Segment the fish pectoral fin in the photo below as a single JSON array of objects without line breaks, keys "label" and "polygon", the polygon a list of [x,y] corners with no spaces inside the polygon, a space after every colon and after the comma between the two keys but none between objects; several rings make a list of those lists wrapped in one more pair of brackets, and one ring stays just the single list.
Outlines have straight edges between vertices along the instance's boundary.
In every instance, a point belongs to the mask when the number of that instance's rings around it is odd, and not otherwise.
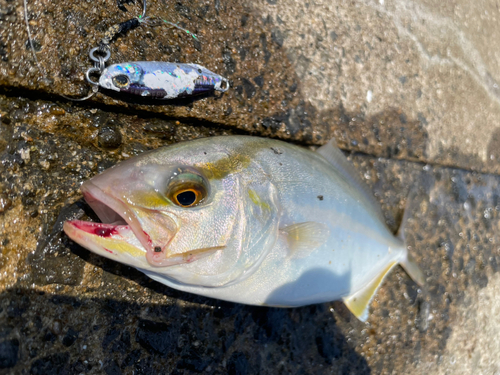
[{"label": "fish pectoral fin", "polygon": [[302,258],[308,256],[313,251],[325,243],[328,239],[330,232],[328,226],[322,223],[314,222],[303,222],[301,223],[293,224],[284,228],[280,228],[280,231],[285,235],[290,249],[290,256],[293,258]]},{"label": "fish pectoral fin", "polygon": [[345,304],[352,314],[362,321],[366,321],[368,317],[369,305],[372,299],[376,293],[378,289],[382,283],[385,277],[389,272],[398,262],[392,262],[378,275],[363,288],[355,293],[342,299]]}]

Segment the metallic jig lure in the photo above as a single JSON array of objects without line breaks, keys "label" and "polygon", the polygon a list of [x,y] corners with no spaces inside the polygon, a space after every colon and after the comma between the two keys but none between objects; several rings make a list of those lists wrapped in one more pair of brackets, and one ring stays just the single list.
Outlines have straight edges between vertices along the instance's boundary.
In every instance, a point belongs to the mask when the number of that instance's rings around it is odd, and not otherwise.
[{"label": "metallic jig lure", "polygon": [[[110,45],[119,35],[123,35],[145,23],[151,24],[151,18],[146,17],[146,0],[143,0],[143,7],[142,14],[138,16],[112,26],[106,31],[98,46],[90,50],[89,55],[94,65],[88,69],[85,75],[87,80],[92,86],[91,92],[83,98],[73,98],[61,94],[64,98],[74,101],[83,101],[92,97],[102,88],[141,97],[155,99],[168,99],[185,98],[198,95],[209,94],[215,91],[224,92],[229,89],[229,80],[197,64],[186,64],[163,62],[145,61],[120,63],[106,66],[111,56]],[[157,19],[171,27],[181,30],[199,42],[197,35],[182,27],[166,20]],[[25,20],[31,49],[34,51],[28,20],[26,0],[24,1]],[[122,9],[122,1],[118,0],[118,6]],[[33,52],[35,63],[39,66],[36,56]],[[126,4],[131,1],[125,0]]]},{"label": "metallic jig lure", "polygon": [[104,69],[101,73],[98,85],[103,88],[129,94],[158,99],[169,99],[180,98],[209,93],[215,91],[226,92],[229,86],[228,80],[197,64],[186,64],[163,62],[157,62],[144,61],[140,62],[129,62],[114,64]]}]

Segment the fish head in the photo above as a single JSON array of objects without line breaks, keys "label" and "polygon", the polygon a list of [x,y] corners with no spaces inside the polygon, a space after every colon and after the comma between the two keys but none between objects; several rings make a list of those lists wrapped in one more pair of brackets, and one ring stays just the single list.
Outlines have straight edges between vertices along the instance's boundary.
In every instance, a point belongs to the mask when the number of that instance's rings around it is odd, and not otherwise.
[{"label": "fish head", "polygon": [[121,92],[122,91],[128,92],[135,87],[140,86],[144,73],[142,68],[138,63],[125,62],[127,63],[114,64],[104,69],[99,79],[99,85],[104,88],[107,89]]},{"label": "fish head", "polygon": [[74,220],[65,223],[64,230],[71,239],[95,253],[140,269],[144,272],[184,283],[207,286],[222,286],[247,277],[255,271],[277,239],[278,233],[279,210],[276,189],[258,164],[241,154],[234,154],[206,142],[188,142],[179,147],[168,147],[126,161],[83,183],[81,189],[86,200],[102,221],[98,223]]}]

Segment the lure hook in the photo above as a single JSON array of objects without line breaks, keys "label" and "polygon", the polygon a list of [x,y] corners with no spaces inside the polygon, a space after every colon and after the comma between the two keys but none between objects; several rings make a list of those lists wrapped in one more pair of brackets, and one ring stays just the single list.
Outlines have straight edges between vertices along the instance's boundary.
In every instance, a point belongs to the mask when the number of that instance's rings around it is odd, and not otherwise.
[{"label": "lure hook", "polygon": [[62,94],[59,95],[68,100],[75,101],[84,101],[89,99],[93,96],[98,92],[98,86],[92,86],[92,88],[91,93],[86,96],[82,98],[73,98]]}]

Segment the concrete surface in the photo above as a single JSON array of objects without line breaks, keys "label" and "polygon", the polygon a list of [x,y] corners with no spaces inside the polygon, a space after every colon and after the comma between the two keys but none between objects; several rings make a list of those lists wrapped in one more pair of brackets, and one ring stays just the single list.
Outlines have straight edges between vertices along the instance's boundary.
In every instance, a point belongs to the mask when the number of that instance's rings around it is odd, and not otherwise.
[{"label": "concrete surface", "polygon": [[[187,105],[139,105],[100,94],[88,102],[76,103],[62,99],[59,94],[80,96],[88,91],[83,75],[89,64],[87,53],[109,26],[139,12],[140,5],[128,4],[129,14],[118,11],[115,0],[81,2],[28,0],[28,13],[39,67],[35,64],[27,40],[22,1],[0,0],[0,373],[106,373],[315,374],[319,373],[372,374],[409,373],[419,374],[500,373],[498,304],[500,252],[500,217],[499,42],[499,6],[493,1],[325,1],[270,0],[250,2],[198,1],[150,1],[149,14],[180,23],[200,36],[200,45],[179,31],[149,26],[136,29],[112,44],[112,62],[131,60],[162,60],[200,63],[230,79],[234,87],[222,97],[199,100]],[[410,212],[406,228],[407,244],[427,275],[427,286],[420,291],[399,267],[388,277],[373,303],[368,323],[357,322],[340,302],[287,310],[236,305],[177,292],[150,280],[134,270],[90,254],[59,233],[63,218],[93,216],[79,200],[78,184],[115,163],[151,148],[184,140],[223,134],[252,134],[279,138],[308,146],[317,146],[333,136],[348,154],[381,203],[389,225],[396,232],[405,208]]]}]

